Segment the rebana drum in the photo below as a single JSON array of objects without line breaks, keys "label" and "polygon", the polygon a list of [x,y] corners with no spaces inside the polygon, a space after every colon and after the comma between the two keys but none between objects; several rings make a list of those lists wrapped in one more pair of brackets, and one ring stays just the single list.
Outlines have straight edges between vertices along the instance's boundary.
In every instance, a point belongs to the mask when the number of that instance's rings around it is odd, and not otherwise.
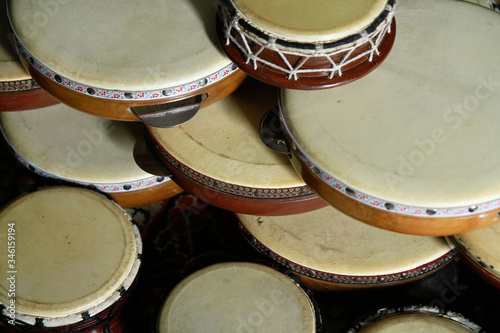
[{"label": "rebana drum", "polygon": [[372,227],[354,220],[329,206],[312,212],[283,217],[268,217],[238,214],[242,232],[252,245],[268,257],[292,270],[307,287],[316,290],[331,290],[382,287],[391,286],[414,281],[435,272],[451,261],[456,254],[443,237],[417,236],[400,234]]},{"label": "rebana drum", "polygon": [[474,271],[495,287],[500,289],[500,253],[498,248],[500,237],[500,225],[496,225],[479,230],[457,235],[447,237],[457,248],[460,252],[462,258]]},{"label": "rebana drum", "polygon": [[46,92],[35,82],[24,68],[9,40],[9,34],[11,34],[6,8],[6,0],[0,0],[0,111],[15,111],[39,108],[59,103],[55,99]]},{"label": "rebana drum", "polygon": [[348,83],[358,79],[375,69],[389,53],[395,39],[394,0],[349,1],[348,3],[340,1],[308,1],[224,0],[221,4],[218,21],[218,35],[221,46],[228,55],[240,68],[256,78],[270,84],[286,88],[299,89],[315,89],[328,88]]},{"label": "rebana drum", "polygon": [[154,3],[147,2],[99,1],[54,1],[8,0],[8,9],[11,22],[24,63],[35,80],[44,88],[61,101],[79,110],[115,120],[140,120],[154,126],[173,126],[192,118],[199,108],[210,104],[228,95],[241,83],[245,76],[224,54],[217,43],[215,29],[215,9],[208,0],[171,0]]},{"label": "rebana drum", "polygon": [[260,139],[258,130],[261,119],[266,112],[277,103],[277,89],[249,78],[236,92],[224,99],[208,107],[206,112],[201,113],[193,120],[176,128],[162,129],[150,127],[148,131],[153,146],[173,175],[172,179],[183,189],[210,204],[227,210],[251,214],[270,215],[285,215],[308,211],[322,207],[327,204],[310,190],[296,173],[286,156],[275,152],[266,147]]},{"label": "rebana drum", "polygon": [[364,322],[359,324],[354,328],[348,331],[348,333],[390,333],[413,332],[450,333],[477,333],[484,332],[479,326],[457,313],[452,312],[440,313],[438,309],[418,306],[413,306],[399,309],[382,309],[375,315],[369,318]]},{"label": "rebana drum", "polygon": [[498,108],[500,101],[500,71],[489,62],[490,56],[500,44],[500,37],[495,31],[500,30],[499,13],[463,1],[441,0],[408,1],[399,0],[397,10],[398,21],[397,42],[385,62],[366,78],[331,90],[311,91],[283,90],[280,97],[282,124],[291,148],[295,167],[309,186],[333,206],[352,217],[378,227],[403,233],[425,235],[448,235],[466,232],[497,223],[500,210],[500,164],[497,158],[500,145],[496,124],[500,119]]},{"label": "rebana drum", "polygon": [[107,194],[125,208],[142,206],[170,198],[183,191],[169,178],[156,176],[142,170],[135,162],[133,153],[135,142],[144,136],[141,123],[124,122],[109,120],[74,110],[62,104],[30,111],[4,113],[0,114],[0,128],[17,160],[33,173],[51,180],[50,182],[88,187]]},{"label": "rebana drum", "polygon": [[137,227],[123,209],[102,195],[89,190],[66,187],[58,187],[38,191],[25,195],[8,204],[0,213],[0,225],[3,231],[0,236],[3,245],[1,252],[6,260],[0,261],[0,296],[1,312],[0,321],[4,331],[11,332],[88,332],[97,333],[125,331],[125,321],[120,314],[132,288],[141,263],[142,247],[141,238]]},{"label": "rebana drum", "polygon": [[269,267],[259,264],[240,262],[217,264],[207,267],[192,274],[180,282],[169,294],[159,314],[157,333],[198,332],[214,333],[223,332],[242,332],[277,333],[282,332],[317,333],[317,316],[311,300],[304,291],[289,277]]}]

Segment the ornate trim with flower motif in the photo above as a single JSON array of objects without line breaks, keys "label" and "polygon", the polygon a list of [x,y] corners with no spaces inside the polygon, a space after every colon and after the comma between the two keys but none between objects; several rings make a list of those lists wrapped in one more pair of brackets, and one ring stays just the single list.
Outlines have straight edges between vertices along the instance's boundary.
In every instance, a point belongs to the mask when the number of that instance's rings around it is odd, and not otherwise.
[{"label": "ornate trim with flower motif", "polygon": [[298,198],[316,195],[307,185],[297,187],[281,188],[257,188],[238,185],[224,182],[207,176],[192,169],[179,161],[166,151],[157,141],[149,128],[147,132],[150,141],[156,150],[166,162],[178,171],[193,181],[212,190],[236,196],[249,198],[270,200]]},{"label": "ornate trim with flower motif", "polygon": [[54,82],[66,88],[85,95],[92,97],[113,100],[155,100],[162,99],[189,94],[218,82],[239,70],[234,64],[230,64],[218,71],[208,76],[196,81],[173,87],[167,87],[162,89],[146,91],[127,91],[102,89],[82,84],[64,77],[60,75],[43,64],[27,51],[20,41],[16,38],[16,42],[18,49],[21,54],[37,71]]},{"label": "ornate trim with flower motif", "polygon": [[2,93],[6,93],[21,92],[41,89],[41,87],[32,79],[28,79],[30,80],[8,81],[4,82],[0,82],[0,94]]},{"label": "ornate trim with flower motif", "polygon": [[381,275],[365,276],[353,276],[331,273],[318,270],[303,266],[287,259],[273,251],[261,242],[240,222],[239,227],[243,234],[249,241],[253,245],[261,252],[277,262],[287,267],[297,273],[313,278],[339,284],[358,285],[380,284],[396,282],[412,279],[428,273],[441,267],[455,257],[456,251],[452,250],[438,258],[426,264],[414,268],[410,270]]}]

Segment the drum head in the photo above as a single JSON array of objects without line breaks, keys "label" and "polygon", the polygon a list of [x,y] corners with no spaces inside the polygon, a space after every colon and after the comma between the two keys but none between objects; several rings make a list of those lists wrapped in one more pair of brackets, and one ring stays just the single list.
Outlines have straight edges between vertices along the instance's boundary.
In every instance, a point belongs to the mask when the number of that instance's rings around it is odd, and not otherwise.
[{"label": "drum head", "polygon": [[305,332],[312,333],[316,332],[315,315],[310,299],[290,278],[271,268],[262,265],[249,263],[224,263],[211,266],[192,274],[175,287],[168,297],[160,313],[158,323],[158,332],[162,333],[171,332],[269,332]]},{"label": "drum head", "polygon": [[[489,54],[500,52],[500,36],[494,32],[500,29],[498,13],[464,2],[449,0],[430,0],[416,1],[400,0],[396,8],[398,26],[395,45],[385,62],[371,74],[361,80],[330,90],[313,91],[283,90],[281,96],[283,122],[292,142],[295,154],[312,173],[332,188],[374,208],[410,215],[442,217],[468,215],[500,207],[500,164],[498,159],[500,143],[496,125],[500,120],[498,109],[500,102],[500,71],[491,63]],[[316,190],[317,186],[309,185]]]},{"label": "drum head", "polygon": [[382,12],[386,8],[387,0],[372,0],[366,1],[358,0],[346,2],[338,0],[329,1],[319,0],[310,1],[292,0],[267,1],[263,0],[232,0],[234,6],[248,23],[267,33],[271,36],[297,42],[303,42],[310,43],[335,41],[357,33],[370,25]]},{"label": "drum head", "polygon": [[372,227],[351,218],[329,206],[312,212],[284,217],[279,216],[267,217],[238,214],[242,226],[262,248],[263,252],[273,253],[272,257],[281,258],[291,264],[286,266],[296,267],[295,271],[317,278],[345,284],[377,284],[402,281],[416,277],[440,267],[453,258],[453,251],[443,237],[425,237],[400,234]]},{"label": "drum head", "polygon": [[[28,315],[39,318],[59,318],[82,313],[101,304],[120,288],[131,275],[138,254],[141,250],[141,244],[137,229],[133,228],[128,216],[121,208],[100,194],[87,190],[72,188],[59,187],[46,189],[23,196],[8,205],[0,213],[0,227],[4,230],[0,236],[3,244],[7,244],[7,231],[11,226],[14,230],[15,248],[15,273],[15,300],[17,315]],[[13,268],[7,266],[7,260],[2,260],[0,264],[1,271],[0,292],[1,304],[10,304],[8,272]],[[6,259],[8,254],[6,245],[1,253]]]},{"label": "drum head", "polygon": [[[156,176],[145,172],[137,166],[134,160],[133,151],[135,143],[143,134],[143,127],[137,123],[113,121],[79,112],[60,103],[59,105],[22,112],[0,114],[1,127],[4,135],[9,144],[23,164],[30,165],[35,168],[35,172],[47,177],[65,180],[76,183],[97,185],[106,192],[117,192],[141,189],[157,184]],[[132,188],[128,190],[124,189],[127,184]]]},{"label": "drum head", "polygon": [[6,9],[6,0],[0,0],[0,82],[7,82],[25,80],[30,80],[31,76],[27,72],[22,65],[17,54],[10,43],[8,36],[11,31]]},{"label": "drum head", "polygon": [[215,35],[215,7],[207,0],[177,0],[161,1],[154,4],[149,2],[124,2],[117,0],[103,2],[98,0],[84,1],[59,1],[48,3],[44,1],[16,0],[8,2],[9,14],[15,34],[27,50],[46,67],[67,79],[90,87],[128,91],[145,91],[178,86],[204,78],[228,66],[231,62],[219,48]]}]

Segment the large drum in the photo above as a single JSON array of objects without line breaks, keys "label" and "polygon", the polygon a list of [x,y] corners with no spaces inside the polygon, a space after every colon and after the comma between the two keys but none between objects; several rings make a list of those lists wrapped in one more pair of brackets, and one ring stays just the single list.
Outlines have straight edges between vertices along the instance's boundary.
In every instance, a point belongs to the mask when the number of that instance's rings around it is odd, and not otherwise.
[{"label": "large drum", "polygon": [[30,73],[39,84],[64,103],[83,111],[111,119],[140,120],[155,126],[173,126],[191,118],[199,108],[210,104],[224,97],[235,89],[245,77],[220,49],[215,36],[215,9],[208,0],[172,0],[155,3],[146,2],[100,1],[44,1],[8,0],[8,7],[11,23],[17,39],[17,46]]},{"label": "large drum", "polygon": [[462,234],[447,237],[457,248],[460,252],[462,258],[474,271],[495,287],[500,289],[500,253],[498,247],[500,243],[500,224],[496,225],[479,230],[477,230]]},{"label": "large drum", "polygon": [[406,235],[379,229],[360,223],[330,207],[326,207],[312,212],[290,216],[268,217],[238,214],[242,231],[252,245],[275,261],[291,269],[309,288],[319,290],[352,289],[391,286],[414,281],[435,272],[451,261],[456,254],[443,237],[418,236]]},{"label": "large drum", "polygon": [[307,184],[332,205],[350,216],[375,226],[403,233],[426,235],[450,235],[484,227],[497,223],[500,210],[500,164],[497,158],[500,152],[500,138],[497,134],[496,124],[500,119],[498,108],[500,101],[500,70],[489,61],[497,46],[500,53],[500,17],[494,11],[462,1],[444,0],[430,0],[416,1],[400,0],[397,7],[398,27],[395,45],[386,61],[375,71],[363,79],[335,89],[316,91],[283,90],[280,97],[283,124],[293,156],[295,166]]},{"label": "large drum", "polygon": [[2,332],[97,332],[124,332],[124,319],[119,316],[129,295],[141,263],[142,244],[138,229],[127,214],[117,205],[100,194],[88,190],[65,187],[55,187],[34,192],[19,198],[8,205],[0,213],[0,222],[2,246],[1,253],[4,260],[0,260],[0,295]]},{"label": "large drum", "polygon": [[59,102],[42,89],[32,78],[24,68],[9,40],[11,33],[9,22],[6,9],[6,0],[0,0],[0,111],[14,111],[38,108],[51,105]]},{"label": "large drum", "polygon": [[259,264],[240,262],[232,262],[212,265],[192,274],[180,282],[169,294],[159,314],[158,321],[158,333],[197,332],[215,333],[222,332],[244,332],[275,333],[282,332],[313,333],[317,332],[319,318],[311,300],[305,292],[289,277],[269,267]]},{"label": "large drum", "polygon": [[440,313],[438,309],[419,306],[412,306],[399,309],[382,309],[375,315],[367,319],[366,321],[359,324],[354,328],[348,331],[348,333],[389,333],[412,332],[452,333],[479,333],[484,331],[477,325],[461,315],[453,312]]},{"label": "large drum", "polygon": [[53,106],[30,111],[4,113],[0,114],[0,127],[17,160],[35,174],[50,179],[51,183],[69,184],[92,188],[110,196],[124,208],[137,207],[170,198],[183,191],[169,178],[157,176],[143,171],[135,162],[133,153],[136,142],[144,136],[141,123],[124,122],[109,120],[77,111],[62,104]]},{"label": "large drum", "polygon": [[223,49],[238,66],[254,77],[267,83],[287,88],[298,89],[316,89],[333,87],[357,80],[370,72],[380,64],[390,52],[395,36],[394,1],[390,0],[348,1],[350,2],[317,0],[309,1],[223,0],[221,4],[218,22],[218,36]]},{"label": "large drum", "polygon": [[308,188],[303,181],[295,172],[287,157],[271,150],[263,144],[259,136],[259,127],[262,116],[277,103],[277,89],[252,79],[250,79],[232,95],[207,108],[207,112],[200,113],[194,120],[175,128],[163,129],[150,127],[148,133],[156,150],[173,174],[173,179],[180,187],[210,204],[227,210],[251,214],[268,215],[285,215],[314,210],[327,204]]}]

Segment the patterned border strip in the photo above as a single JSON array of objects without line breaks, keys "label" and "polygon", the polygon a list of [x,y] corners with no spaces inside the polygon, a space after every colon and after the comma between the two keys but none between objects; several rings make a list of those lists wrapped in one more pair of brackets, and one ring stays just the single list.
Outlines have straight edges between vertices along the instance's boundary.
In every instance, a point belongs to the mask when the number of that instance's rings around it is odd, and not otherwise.
[{"label": "patterned border strip", "polygon": [[251,244],[268,257],[297,273],[313,278],[334,283],[350,285],[372,285],[396,282],[412,279],[433,271],[439,268],[454,258],[456,254],[456,250],[451,250],[447,253],[436,259],[426,264],[417,267],[411,270],[382,275],[366,276],[352,276],[325,272],[306,267],[289,260],[278,254],[270,249],[262,243],[240,222],[239,225],[241,231]]},{"label": "patterned border strip", "polygon": [[189,94],[218,82],[239,70],[237,66],[231,63],[219,71],[199,80],[182,85],[163,89],[146,91],[133,91],[109,90],[97,88],[82,84],[64,77],[55,72],[44,65],[28,52],[16,36],[15,40],[20,53],[37,71],[54,82],[66,88],[85,95],[92,97],[113,100],[155,100],[162,99]]},{"label": "patterned border strip", "polygon": [[437,218],[448,217],[469,216],[491,211],[500,207],[500,198],[492,201],[475,205],[465,207],[443,208],[417,207],[398,203],[371,196],[363,192],[353,189],[331,175],[327,173],[318,166],[313,163],[292,137],[288,128],[283,118],[282,108],[280,106],[280,120],[287,139],[291,144],[294,155],[300,159],[302,165],[306,167],[321,181],[342,194],[352,198],[361,203],[380,210],[390,211],[397,214],[424,217],[433,217]]},{"label": "patterned border strip", "polygon": [[[270,36],[243,18],[242,14],[233,6],[230,0],[225,0],[222,4],[224,8],[222,12],[225,34],[225,41],[226,45],[233,43],[245,56],[245,64],[252,62],[253,68],[257,70],[259,62],[269,67],[282,72],[286,74],[287,78],[297,80],[301,74],[328,72],[328,78],[333,79],[336,75],[341,76],[343,67],[364,57],[368,57],[370,63],[375,55],[381,54],[378,49],[386,34],[391,32],[391,26],[394,16],[395,0],[389,0],[384,11],[373,22],[368,28],[338,41],[329,43],[306,43],[292,42]],[[266,48],[278,54],[280,59],[285,63],[286,67],[259,57]],[[306,63],[324,57],[329,63],[330,67],[302,68]],[[291,64],[286,55],[302,57],[299,62]],[[358,54],[354,50],[363,48],[369,44],[368,50]],[[255,53],[250,46],[251,42],[259,46]],[[343,55],[337,64],[332,57]],[[235,31],[237,38],[232,35],[232,31]]]},{"label": "patterned border strip", "polygon": [[88,188],[94,188],[105,193],[119,193],[137,191],[156,186],[171,180],[169,177],[163,177],[155,176],[139,180],[133,182],[104,184],[100,183],[90,183],[77,181],[61,177],[45,171],[35,166],[29,162],[22,156],[11,146],[9,146],[16,159],[25,167],[32,172],[42,177],[59,181],[64,181],[84,186]]},{"label": "patterned border strip", "polygon": [[375,323],[383,320],[386,318],[404,314],[424,314],[442,317],[455,322],[472,330],[471,332],[480,333],[485,333],[482,328],[466,318],[461,314],[450,311],[445,313],[441,312],[439,308],[435,307],[421,306],[417,306],[411,306],[393,309],[386,309],[388,308],[380,309],[376,314],[357,324],[354,328],[350,329],[347,333],[358,333]]},{"label": "patterned border strip", "polygon": [[255,188],[228,183],[214,179],[196,171],[176,159],[166,151],[156,139],[148,125],[148,129],[147,133],[150,140],[156,150],[168,164],[172,166],[178,171],[193,181],[212,190],[235,196],[257,199],[270,200],[288,199],[306,197],[316,195],[308,186],[293,187],[280,189],[278,188]]},{"label": "patterned border strip", "polygon": [[41,88],[32,78],[28,80],[14,81],[0,82],[0,94],[3,93],[21,92],[41,89]]}]

